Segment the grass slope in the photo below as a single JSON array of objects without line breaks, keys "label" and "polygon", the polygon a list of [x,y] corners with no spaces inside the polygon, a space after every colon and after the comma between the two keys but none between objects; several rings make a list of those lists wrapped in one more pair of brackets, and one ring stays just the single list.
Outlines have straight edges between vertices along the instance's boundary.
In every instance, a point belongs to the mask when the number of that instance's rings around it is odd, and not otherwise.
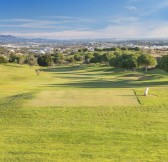
[{"label": "grass slope", "polygon": [[[49,69],[44,69],[38,78],[33,70],[26,66],[10,65],[0,65],[0,135],[0,161],[25,161],[58,161],[62,162],[73,161],[85,162],[90,161],[100,162],[109,161],[168,161],[168,133],[167,129],[168,121],[168,88],[167,84],[168,78],[168,74],[159,70],[155,70],[151,71],[147,74],[140,72],[129,72],[125,73],[120,70],[104,67],[60,67]],[[79,94],[84,91],[91,92],[102,91],[104,94],[106,90],[109,91],[115,91],[117,94],[124,90],[124,95],[131,95],[126,93],[134,90],[141,105],[135,106],[95,106],[75,106],[71,107],[63,106],[57,106],[55,102],[52,107],[43,107],[46,105],[29,106],[26,104],[35,100],[41,95],[47,95],[44,99],[51,99],[51,97],[59,94],[58,92],[71,92]],[[150,85],[150,93],[148,97],[142,96],[145,87]]]}]

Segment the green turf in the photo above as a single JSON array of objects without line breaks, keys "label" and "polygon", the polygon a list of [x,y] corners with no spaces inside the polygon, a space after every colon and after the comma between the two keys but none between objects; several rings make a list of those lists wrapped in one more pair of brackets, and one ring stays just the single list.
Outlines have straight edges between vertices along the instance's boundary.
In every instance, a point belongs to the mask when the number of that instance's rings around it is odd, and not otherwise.
[{"label": "green turf", "polygon": [[100,90],[96,90],[94,89],[90,90],[86,89],[88,90],[65,90],[47,91],[43,91],[37,94],[35,98],[34,99],[30,101],[29,106],[37,106],[35,107],[41,106],[39,107],[46,106],[96,106],[132,106],[136,105],[135,106],[139,105],[139,103],[135,94],[133,90],[114,90],[110,89]]},{"label": "green turf", "polygon": [[[56,161],[60,162],[75,161],[80,161],[84,162],[91,161],[95,162],[114,161],[168,161],[168,133],[167,129],[168,123],[168,74],[160,70],[151,70],[146,74],[142,72],[125,72],[121,69],[116,69],[108,67],[63,66],[42,69],[40,76],[36,76],[35,70],[37,67],[31,69],[27,66],[12,65],[8,64],[6,65],[0,65],[0,155],[0,161],[10,161],[8,162],[27,161]],[[147,85],[151,88],[147,97],[142,96]],[[52,99],[58,97],[59,101]],[[73,102],[76,98],[77,102]]]}]

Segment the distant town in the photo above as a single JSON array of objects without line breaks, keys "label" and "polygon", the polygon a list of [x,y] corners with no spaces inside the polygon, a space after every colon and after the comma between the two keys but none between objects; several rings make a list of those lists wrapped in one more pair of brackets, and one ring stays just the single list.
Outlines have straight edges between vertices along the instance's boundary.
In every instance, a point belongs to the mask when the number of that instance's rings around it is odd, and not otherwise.
[{"label": "distant town", "polygon": [[77,53],[81,49],[85,49],[90,52],[92,52],[96,50],[97,49],[105,49],[117,47],[122,48],[133,48],[138,47],[145,52],[147,52],[151,54],[155,57],[163,56],[163,55],[167,54],[168,50],[168,39],[116,39],[101,39],[71,40],[62,40],[42,39],[32,39],[20,38],[9,35],[0,35],[0,47],[5,49],[12,53],[25,54],[25,53],[42,54],[51,54],[55,51],[66,54]]}]

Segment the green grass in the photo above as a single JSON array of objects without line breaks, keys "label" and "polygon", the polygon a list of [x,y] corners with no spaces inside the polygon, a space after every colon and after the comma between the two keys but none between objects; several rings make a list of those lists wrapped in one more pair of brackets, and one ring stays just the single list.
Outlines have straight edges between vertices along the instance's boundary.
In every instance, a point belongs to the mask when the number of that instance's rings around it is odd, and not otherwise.
[{"label": "green grass", "polygon": [[94,89],[90,90],[86,89],[88,90],[65,90],[47,91],[43,91],[38,94],[34,99],[30,101],[29,106],[34,106],[38,107],[47,106],[94,106],[133,106],[139,105],[139,103],[136,96],[135,95],[133,90],[107,90],[96,90]]},{"label": "green grass", "polygon": [[[140,71],[134,72],[125,72],[121,69],[116,69],[108,67],[63,66],[59,66],[54,68],[43,68],[40,76],[36,76],[35,70],[38,66],[31,69],[27,66],[12,65],[8,64],[6,65],[0,65],[0,155],[0,161],[7,161],[11,162],[24,161],[38,161],[56,161],[60,162],[75,161],[84,162],[91,161],[95,162],[128,161],[168,161],[168,133],[167,129],[168,121],[168,74],[160,70],[154,70],[150,71],[146,74]],[[151,88],[147,97],[142,96],[147,85]]]}]

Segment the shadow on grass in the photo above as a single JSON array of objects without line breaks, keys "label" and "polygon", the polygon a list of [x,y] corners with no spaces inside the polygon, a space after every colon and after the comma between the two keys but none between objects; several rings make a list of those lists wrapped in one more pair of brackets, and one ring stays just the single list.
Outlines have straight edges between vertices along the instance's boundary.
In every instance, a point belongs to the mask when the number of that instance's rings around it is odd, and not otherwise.
[{"label": "shadow on grass", "polygon": [[144,97],[144,95],[116,95],[116,96],[129,97]]},{"label": "shadow on grass", "polygon": [[19,94],[7,97],[2,101],[0,103],[0,110],[6,108],[4,109],[9,108],[17,108],[21,107],[21,106],[23,103],[24,102],[27,100],[29,100],[33,98],[33,93],[21,93],[23,94]]},{"label": "shadow on grass", "polygon": [[20,118],[23,114],[25,119],[27,115],[28,117],[28,114],[25,114],[23,109],[22,108],[25,103],[29,100],[31,100],[34,96],[34,94],[32,93],[21,93],[23,94],[19,94],[7,97],[0,101],[0,116],[1,120],[2,118],[7,120],[8,118],[11,123],[12,120],[10,119],[14,119],[15,123],[16,121],[16,120]]},{"label": "shadow on grass", "polygon": [[[160,79],[168,76],[167,73],[164,72],[159,69],[154,69],[147,73],[140,71],[142,72],[136,71],[138,72],[128,72],[124,73],[122,69],[107,67],[96,67],[83,67],[79,65],[75,65],[77,66],[58,66],[54,68],[42,69],[42,71],[47,72],[52,72],[53,74],[58,73],[59,75],[53,77],[68,79],[70,79],[73,81],[65,84],[49,84],[46,86],[50,87],[54,87],[85,88],[131,88],[143,87],[164,86],[168,85],[168,81],[161,81]],[[117,75],[119,79],[113,80],[108,80],[100,79],[99,75],[100,76],[104,77],[109,75],[113,76]],[[130,77],[135,77],[138,79],[136,80],[130,79],[132,78]],[[66,77],[65,74],[69,74]],[[70,74],[75,74],[71,76]],[[84,71],[79,71],[79,70],[83,70]],[[90,79],[92,80],[87,80]]]},{"label": "shadow on grass", "polygon": [[[87,70],[82,72],[82,71],[79,73],[84,73],[87,75],[90,75],[85,73],[88,73],[93,72],[93,73],[96,72],[101,72],[101,74],[108,74],[106,75],[110,74],[117,75],[120,73],[124,72],[124,70],[122,69],[109,67],[105,66],[107,67],[85,67],[78,65],[74,66],[60,66],[60,67],[58,66],[53,68],[41,69],[41,71],[45,72],[49,72],[63,74],[70,74],[71,72],[75,72],[77,74],[78,72],[76,71],[83,70]],[[97,73],[97,74],[95,73],[95,75],[101,75]],[[94,74],[89,74],[92,75]]]},{"label": "shadow on grass", "polygon": [[15,64],[4,64],[5,66],[18,68],[21,68],[24,67],[18,64],[14,65]]},{"label": "shadow on grass", "polygon": [[111,67],[110,66],[106,66],[106,67],[101,68],[103,67],[94,68],[96,67],[92,68],[88,68],[88,70],[86,71],[91,72],[108,72],[119,73],[124,72],[124,69]]},{"label": "shadow on grass", "polygon": [[75,82],[64,84],[49,84],[48,87],[65,87],[82,88],[132,88],[145,87],[162,86],[166,86],[168,85],[168,81],[164,81],[150,82],[145,82],[126,80],[112,81],[96,80],[92,80],[88,81],[85,81]]},{"label": "shadow on grass", "polygon": [[53,68],[41,69],[41,71],[46,72],[56,72],[61,73],[61,72],[65,74],[67,72],[71,72],[79,70],[83,70],[84,68],[78,65],[76,66],[64,66],[58,67],[60,66]]},{"label": "shadow on grass", "polygon": [[[93,77],[89,76],[91,77],[87,76],[81,76],[83,75],[79,76],[59,76],[59,78],[64,79],[78,80],[81,79],[89,79]],[[57,76],[57,78],[58,78],[58,77]]]}]

